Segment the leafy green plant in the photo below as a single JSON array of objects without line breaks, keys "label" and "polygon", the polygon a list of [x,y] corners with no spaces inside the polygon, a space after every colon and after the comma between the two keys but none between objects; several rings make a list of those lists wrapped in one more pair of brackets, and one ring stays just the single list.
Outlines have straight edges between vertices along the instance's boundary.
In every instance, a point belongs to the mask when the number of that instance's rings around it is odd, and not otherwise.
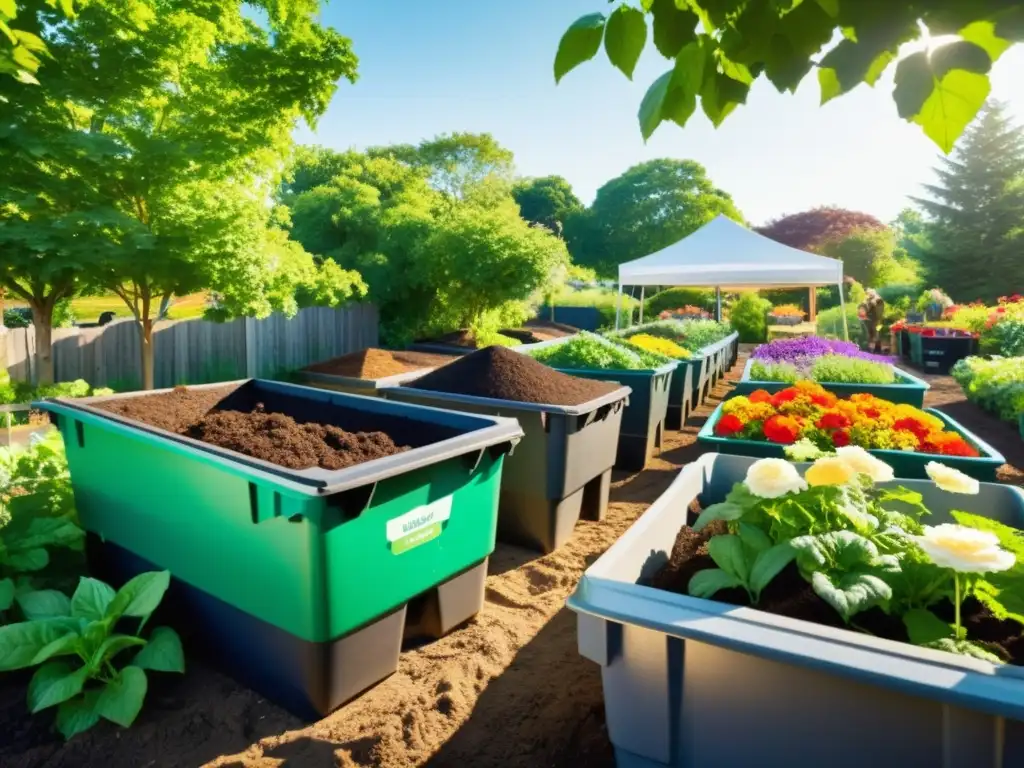
[{"label": "leafy green plant", "polygon": [[873,384],[893,384],[897,380],[892,366],[886,363],[877,362],[838,355],[826,355],[816,359],[813,363],[810,372],[812,380],[819,382]]},{"label": "leafy green plant", "polygon": [[729,310],[729,321],[732,326],[739,334],[739,341],[745,343],[754,343],[766,341],[767,337],[767,324],[766,315],[772,308],[769,301],[760,297],[756,292],[744,292],[732,304]]},{"label": "leafy green plant", "polygon": [[663,311],[672,310],[686,306],[694,306],[707,310],[714,309],[715,295],[713,289],[675,287],[666,289],[655,294],[646,300],[644,308],[645,317],[656,317]]},{"label": "leafy green plant", "polygon": [[529,352],[531,357],[551,367],[606,370],[622,369],[629,370],[641,370],[664,365],[665,358],[593,334],[583,332],[568,341]]},{"label": "leafy green plant", "polygon": [[[843,311],[841,307],[835,307],[818,313],[816,321],[816,332],[818,336],[829,338],[840,339],[844,338]],[[861,343],[864,339],[864,331],[858,314],[857,305],[851,302],[846,304],[846,315],[847,323],[846,328],[850,341]]]},{"label": "leafy green plant", "polygon": [[978,357],[968,357],[957,362],[952,369],[951,373],[963,390],[968,399],[982,407],[995,413],[1001,418],[1015,423],[1020,415],[1024,413],[1024,357],[986,359]]},{"label": "leafy green plant", "polygon": [[759,603],[761,592],[794,558],[797,551],[787,542],[775,545],[764,531],[750,524],[740,522],[737,527],[737,534],[715,536],[708,543],[708,553],[719,568],[702,570],[693,576],[688,587],[689,594],[699,597],[708,597],[722,589],[743,586],[753,604]]},{"label": "leafy green plant", "polygon": [[[28,707],[32,713],[57,706],[56,725],[66,739],[92,727],[102,718],[125,727],[130,726],[142,708],[148,685],[146,670],[184,673],[184,657],[178,633],[168,627],[155,627],[145,639],[141,635],[153,611],[158,607],[169,584],[169,572],[141,573],[117,591],[97,579],[83,577],[71,598],[53,589],[25,595],[20,605],[29,620],[0,628],[0,671],[38,667],[28,686]],[[139,619],[135,633],[118,633],[116,627],[130,619]],[[129,662],[126,652],[134,650]]]},{"label": "leafy green plant", "polygon": [[751,364],[750,377],[753,381],[765,381],[793,383],[801,378],[800,371],[793,365],[789,363],[766,363],[756,360]]},{"label": "leafy green plant", "polygon": [[1024,536],[1017,530],[997,521],[963,511],[953,511],[951,514],[957,523],[995,534],[998,538],[1001,547],[1016,556],[1016,563],[1010,570],[988,573],[973,582],[973,594],[977,599],[988,607],[998,619],[1011,619],[1024,624]]}]

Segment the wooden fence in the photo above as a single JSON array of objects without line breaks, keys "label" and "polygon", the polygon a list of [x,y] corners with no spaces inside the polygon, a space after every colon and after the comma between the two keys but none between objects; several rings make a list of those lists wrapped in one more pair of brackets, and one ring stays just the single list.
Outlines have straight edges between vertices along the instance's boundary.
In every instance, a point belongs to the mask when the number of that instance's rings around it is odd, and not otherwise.
[{"label": "wooden fence", "polygon": [[[306,308],[290,319],[278,314],[262,320],[241,319],[225,323],[191,320],[159,322],[154,331],[154,376],[156,388],[221,381],[258,376],[271,376],[378,344],[378,315],[373,305],[359,304],[342,309]],[[53,329],[53,350],[55,381],[84,379],[94,386],[107,386],[123,391],[140,388],[141,372],[138,327],[134,321],[123,320],[100,327]],[[35,335],[32,327],[8,330],[0,339],[1,344],[6,336],[8,372],[13,380],[30,381],[35,379]]]}]

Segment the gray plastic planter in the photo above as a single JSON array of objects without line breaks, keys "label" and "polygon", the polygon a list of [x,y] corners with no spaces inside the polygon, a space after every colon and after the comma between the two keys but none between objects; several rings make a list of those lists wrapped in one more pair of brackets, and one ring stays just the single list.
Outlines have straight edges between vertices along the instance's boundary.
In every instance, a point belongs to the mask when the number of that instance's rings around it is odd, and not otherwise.
[{"label": "gray plastic planter", "polygon": [[[819,382],[825,390],[844,398],[857,393],[867,393],[892,402],[912,405],[922,409],[925,394],[930,387],[928,383],[899,368],[894,368],[897,384],[874,384]],[[741,380],[737,383],[729,396],[748,395],[758,389],[763,389],[771,393],[777,392],[792,385],[786,382],[764,381],[751,379],[751,368],[756,361],[752,358],[747,361],[743,371]]]},{"label": "gray plastic planter", "polygon": [[529,547],[548,554],[567,542],[579,518],[602,521],[607,509],[611,479],[623,415],[631,390],[624,387],[578,406],[536,404],[439,392],[408,387],[393,387],[381,391],[386,399],[516,419],[525,434],[516,450],[506,458],[501,482],[497,534],[500,541]]},{"label": "gray plastic planter", "polygon": [[[619,768],[784,768],[1007,768],[1024,765],[1024,668],[990,663],[727,604],[675,594],[640,585],[667,561],[680,528],[687,523],[688,505],[698,495],[705,506],[722,500],[734,482],[742,480],[753,459],[709,453],[684,468],[671,486],[617,542],[587,570],[567,604],[578,613],[579,653],[601,665],[608,730]],[[942,492],[928,481],[897,481],[924,494],[933,523],[949,522],[949,509],[966,509],[1017,527],[1024,527],[1024,494],[1019,488],[984,483],[978,496],[966,497]]]}]

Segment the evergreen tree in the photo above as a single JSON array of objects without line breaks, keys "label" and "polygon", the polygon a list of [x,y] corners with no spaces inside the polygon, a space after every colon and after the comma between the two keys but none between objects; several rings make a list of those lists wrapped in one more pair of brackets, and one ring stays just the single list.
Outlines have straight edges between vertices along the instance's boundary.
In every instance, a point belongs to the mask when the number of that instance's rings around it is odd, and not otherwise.
[{"label": "evergreen tree", "polygon": [[940,165],[936,170],[939,183],[925,186],[931,198],[915,200],[931,218],[929,225],[929,250],[922,256],[932,280],[961,302],[977,299],[989,301],[1024,286],[1024,133],[1008,117],[1002,104],[993,101],[987,104],[977,120],[965,133],[952,157],[940,157]]}]

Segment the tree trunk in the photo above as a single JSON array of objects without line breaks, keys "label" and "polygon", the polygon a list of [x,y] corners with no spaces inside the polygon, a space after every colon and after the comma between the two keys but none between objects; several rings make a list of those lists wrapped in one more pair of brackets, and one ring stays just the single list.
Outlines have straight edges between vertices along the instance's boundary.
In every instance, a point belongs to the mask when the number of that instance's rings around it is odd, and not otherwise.
[{"label": "tree trunk", "polygon": [[53,384],[54,380],[54,365],[52,353],[52,303],[41,305],[33,302],[30,306],[32,310],[32,320],[35,331],[36,347],[36,381],[37,385]]},{"label": "tree trunk", "polygon": [[147,318],[139,321],[141,345],[142,384],[143,390],[150,390],[154,389],[154,367],[153,344],[153,331],[154,321]]}]

